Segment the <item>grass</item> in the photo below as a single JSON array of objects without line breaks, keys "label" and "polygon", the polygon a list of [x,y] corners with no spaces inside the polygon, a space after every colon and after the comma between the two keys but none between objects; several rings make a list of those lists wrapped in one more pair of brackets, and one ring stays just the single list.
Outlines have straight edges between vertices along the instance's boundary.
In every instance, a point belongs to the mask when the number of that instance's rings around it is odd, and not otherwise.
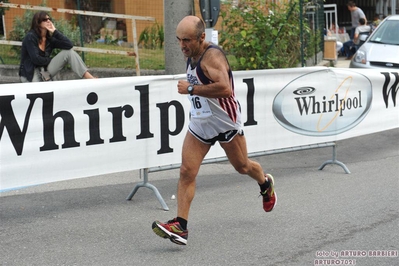
[{"label": "grass", "polygon": [[[122,55],[85,52],[84,55],[84,60],[87,66],[93,68],[112,68],[135,69],[135,57]],[[139,53],[140,69],[163,70],[165,69],[165,64],[164,49],[139,49]],[[19,52],[15,52],[11,45],[0,45],[0,56],[3,62],[0,59],[0,63],[11,65],[19,65],[20,61]],[[93,44],[88,44],[84,47],[91,48],[113,50],[117,50],[133,52],[133,48],[114,45],[100,44],[97,43]],[[228,54],[228,59],[234,71],[237,61],[234,56]]]},{"label": "grass", "polygon": [[[86,64],[90,67],[116,68],[135,69],[135,56],[115,55],[109,54],[91,53],[85,52],[84,56]],[[139,53],[140,69],[149,69],[158,70],[165,69],[164,49],[139,49]],[[124,47],[116,45],[99,44],[95,43],[95,44],[86,45],[85,47],[92,48],[102,49],[123,51],[134,52],[134,49],[130,47]]]}]

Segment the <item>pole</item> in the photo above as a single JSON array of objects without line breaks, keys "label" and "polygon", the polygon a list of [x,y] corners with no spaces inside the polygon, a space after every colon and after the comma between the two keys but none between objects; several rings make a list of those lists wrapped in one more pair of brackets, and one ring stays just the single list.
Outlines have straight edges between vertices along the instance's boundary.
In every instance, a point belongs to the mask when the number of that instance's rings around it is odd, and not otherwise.
[{"label": "pole", "polygon": [[184,57],[180,49],[176,39],[176,28],[181,19],[188,15],[192,15],[193,11],[194,1],[180,0],[176,0],[172,1],[168,0],[164,0],[164,7],[165,17],[164,21],[165,39],[165,73],[169,75],[180,74],[185,73],[185,62]]},{"label": "pole", "polygon": [[[78,20],[80,31],[80,38],[82,48],[84,45],[83,35],[82,30],[83,29],[82,26],[82,21],[81,16],[82,15],[78,14]],[[80,0],[77,0],[77,9],[80,10],[81,10],[80,4]],[[85,61],[85,55],[83,51],[82,54],[82,60]]]},{"label": "pole", "polygon": [[202,13],[203,18],[206,26],[206,28],[211,28],[211,21],[210,4],[210,0],[205,0],[204,3],[204,5],[201,11]]},{"label": "pole", "polygon": [[301,51],[301,66],[304,67],[304,46],[303,29],[303,0],[300,0],[299,3],[299,8],[300,26],[300,33]]}]

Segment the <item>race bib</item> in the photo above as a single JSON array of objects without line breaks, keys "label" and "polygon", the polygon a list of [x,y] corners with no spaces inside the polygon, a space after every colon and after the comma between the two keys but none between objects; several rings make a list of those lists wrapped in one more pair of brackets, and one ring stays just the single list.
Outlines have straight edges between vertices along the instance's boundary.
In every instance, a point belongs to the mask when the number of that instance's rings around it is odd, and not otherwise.
[{"label": "race bib", "polygon": [[191,117],[202,118],[206,118],[212,116],[212,112],[209,106],[208,101],[206,98],[199,96],[194,95],[192,96],[188,96],[189,99],[191,103]]}]

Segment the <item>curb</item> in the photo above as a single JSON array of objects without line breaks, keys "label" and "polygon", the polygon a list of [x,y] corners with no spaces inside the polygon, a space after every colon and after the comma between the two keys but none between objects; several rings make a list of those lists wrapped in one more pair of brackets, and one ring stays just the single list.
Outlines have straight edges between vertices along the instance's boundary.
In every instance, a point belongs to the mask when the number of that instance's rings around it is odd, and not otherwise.
[{"label": "curb", "polygon": [[[99,78],[120,77],[127,77],[136,76],[136,69],[127,69],[93,68],[88,69],[92,75]],[[20,83],[19,72],[19,65],[0,65],[0,84]],[[80,79],[75,73],[70,70],[63,70],[55,76],[54,81],[63,80],[67,80]],[[141,76],[158,75],[164,75],[166,70],[140,70]]]}]

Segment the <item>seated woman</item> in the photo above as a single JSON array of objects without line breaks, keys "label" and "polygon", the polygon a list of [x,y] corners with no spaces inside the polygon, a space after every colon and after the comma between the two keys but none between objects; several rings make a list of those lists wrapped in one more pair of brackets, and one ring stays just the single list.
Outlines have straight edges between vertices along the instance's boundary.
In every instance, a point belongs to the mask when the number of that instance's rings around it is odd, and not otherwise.
[{"label": "seated woman", "polygon": [[[73,44],[69,39],[56,29],[49,16],[46,12],[41,11],[34,14],[32,21],[31,28],[24,38],[22,43],[21,58],[19,73],[21,82],[37,82],[42,81],[40,72],[42,68],[48,71],[52,78],[63,69],[65,65],[70,64],[72,70],[82,78],[94,78],[88,71],[88,69],[78,54],[72,49]],[[52,58],[50,56],[55,48],[63,49],[62,51]]]}]

